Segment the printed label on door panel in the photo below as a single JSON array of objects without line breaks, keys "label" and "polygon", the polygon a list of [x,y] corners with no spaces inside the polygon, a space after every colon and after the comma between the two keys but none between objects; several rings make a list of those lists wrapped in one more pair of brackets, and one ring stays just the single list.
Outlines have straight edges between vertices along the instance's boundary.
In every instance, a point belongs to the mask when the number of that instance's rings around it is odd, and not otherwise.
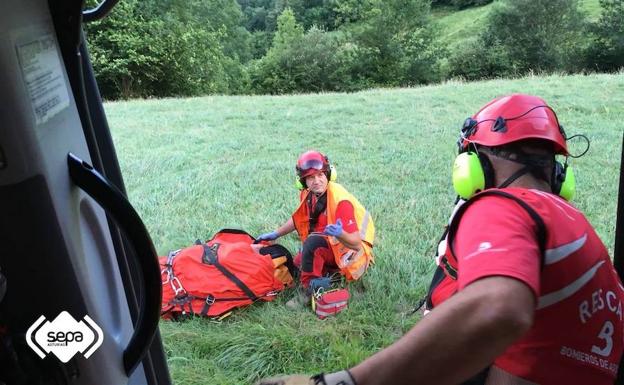
[{"label": "printed label on door panel", "polygon": [[54,37],[49,33],[34,41],[24,44],[17,45],[17,52],[24,80],[31,102],[35,116],[36,124],[43,124],[64,109],[69,106],[69,97]]}]

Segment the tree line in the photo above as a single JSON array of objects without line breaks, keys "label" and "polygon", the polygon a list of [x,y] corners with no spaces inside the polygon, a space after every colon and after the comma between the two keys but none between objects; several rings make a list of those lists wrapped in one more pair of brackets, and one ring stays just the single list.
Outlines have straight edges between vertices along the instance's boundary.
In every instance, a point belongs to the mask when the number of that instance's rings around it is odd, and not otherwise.
[{"label": "tree line", "polygon": [[431,17],[431,7],[454,7],[458,9],[483,5],[491,0],[121,0],[106,19],[85,25],[85,32],[96,76],[103,96],[107,99],[142,97],[188,96],[210,94],[274,94],[328,91],[354,91],[374,87],[408,86],[436,82],[457,76],[470,80],[521,75],[530,72],[546,72],[617,71],[624,66],[624,0],[599,0],[602,12],[596,21],[590,21],[580,8],[578,0],[497,0],[484,21],[475,21],[476,36],[452,46],[445,45],[439,37],[441,33]]}]

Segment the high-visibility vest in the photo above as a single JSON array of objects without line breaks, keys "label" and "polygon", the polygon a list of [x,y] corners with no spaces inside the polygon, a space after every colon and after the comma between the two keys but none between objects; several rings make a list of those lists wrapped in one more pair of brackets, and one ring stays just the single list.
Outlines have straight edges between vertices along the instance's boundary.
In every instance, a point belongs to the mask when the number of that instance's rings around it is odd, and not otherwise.
[{"label": "high-visibility vest", "polygon": [[[354,209],[354,214],[362,241],[362,245],[360,250],[354,250],[347,247],[340,242],[336,237],[330,236],[326,237],[331,248],[337,265],[348,280],[357,280],[363,275],[369,265],[374,262],[372,250],[375,230],[373,220],[370,214],[359,201],[342,186],[334,182],[329,182],[327,190],[327,203],[326,212],[328,224],[333,224],[336,220],[336,211],[338,203],[345,200],[350,202]],[[303,190],[301,194],[301,199],[300,204],[292,217],[295,228],[302,242],[307,239],[309,232],[309,215],[307,201],[309,190]]]}]

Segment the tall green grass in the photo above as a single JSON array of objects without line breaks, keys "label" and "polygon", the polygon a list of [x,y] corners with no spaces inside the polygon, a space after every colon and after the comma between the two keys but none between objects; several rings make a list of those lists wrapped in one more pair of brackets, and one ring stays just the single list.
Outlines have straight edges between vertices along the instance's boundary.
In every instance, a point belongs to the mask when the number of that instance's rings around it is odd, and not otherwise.
[{"label": "tall green grass", "polygon": [[[573,160],[578,189],[574,203],[584,211],[609,249],[613,249],[617,187],[624,117],[624,73],[608,75],[531,77],[514,80],[496,80],[474,83],[450,82],[440,85],[406,89],[374,90],[349,94],[319,94],[284,96],[215,96],[187,99],[140,100],[109,103],[105,106],[131,202],[141,214],[160,254],[188,245],[198,238],[207,238],[222,228],[242,228],[253,234],[273,230],[290,216],[297,203],[294,166],[298,154],[313,147],[327,153],[338,169],[338,181],[358,197],[374,216],[377,231],[376,264],[352,289],[350,307],[336,318],[318,321],[310,311],[289,312],[283,305],[291,293],[286,293],[272,303],[258,304],[238,312],[221,323],[198,319],[183,323],[160,323],[171,373],[176,384],[247,384],[263,375],[288,372],[314,373],[348,367],[393,342],[418,321],[418,316],[408,314],[425,290],[433,270],[433,250],[449,215],[454,197],[450,180],[451,165],[456,154],[455,142],[462,121],[493,97],[518,91],[540,95],[554,107],[568,134],[585,133],[591,140],[591,150],[582,158]],[[279,241],[294,252],[298,245],[292,234]]]}]

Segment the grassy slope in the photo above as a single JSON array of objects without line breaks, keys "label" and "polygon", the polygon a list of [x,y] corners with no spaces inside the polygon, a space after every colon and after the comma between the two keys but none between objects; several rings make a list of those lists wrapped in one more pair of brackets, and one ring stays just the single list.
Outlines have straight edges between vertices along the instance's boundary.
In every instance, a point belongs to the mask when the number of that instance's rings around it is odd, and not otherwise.
[{"label": "grassy slope", "polygon": [[[470,8],[459,11],[452,7],[437,7],[432,10],[433,17],[440,30],[441,40],[448,45],[452,49],[456,47],[466,40],[476,37],[482,29],[487,17],[488,12],[495,6],[495,2],[484,6]],[[579,0],[580,7],[590,20],[595,20],[599,17],[601,9],[598,0]]]},{"label": "grassy slope", "polygon": [[[288,294],[273,303],[253,306],[220,323],[200,320],[179,324],[165,322],[160,325],[173,377],[177,384],[246,384],[261,375],[283,372],[316,372],[349,366],[396,340],[418,320],[406,314],[425,291],[433,265],[431,255],[454,199],[449,173],[455,153],[454,142],[463,119],[493,97],[512,92],[538,93],[555,107],[568,133],[587,133],[593,144],[587,156],[573,161],[579,188],[575,204],[585,211],[607,245],[613,249],[617,183],[624,116],[624,73],[613,75],[531,77],[517,80],[497,80],[466,84],[456,82],[410,89],[374,90],[359,93],[282,96],[222,96],[106,103],[106,108],[131,201],[142,216],[160,253],[190,244],[196,238],[206,238],[222,227],[244,228],[254,234],[273,229],[288,217],[297,201],[294,185],[294,163],[298,154],[309,147],[326,151],[339,170],[339,180],[371,210],[377,227],[377,265],[351,290],[353,297],[350,308],[336,319],[317,321],[309,311],[289,312],[282,306]],[[293,251],[296,247],[296,239],[291,235],[282,242]]]}]

